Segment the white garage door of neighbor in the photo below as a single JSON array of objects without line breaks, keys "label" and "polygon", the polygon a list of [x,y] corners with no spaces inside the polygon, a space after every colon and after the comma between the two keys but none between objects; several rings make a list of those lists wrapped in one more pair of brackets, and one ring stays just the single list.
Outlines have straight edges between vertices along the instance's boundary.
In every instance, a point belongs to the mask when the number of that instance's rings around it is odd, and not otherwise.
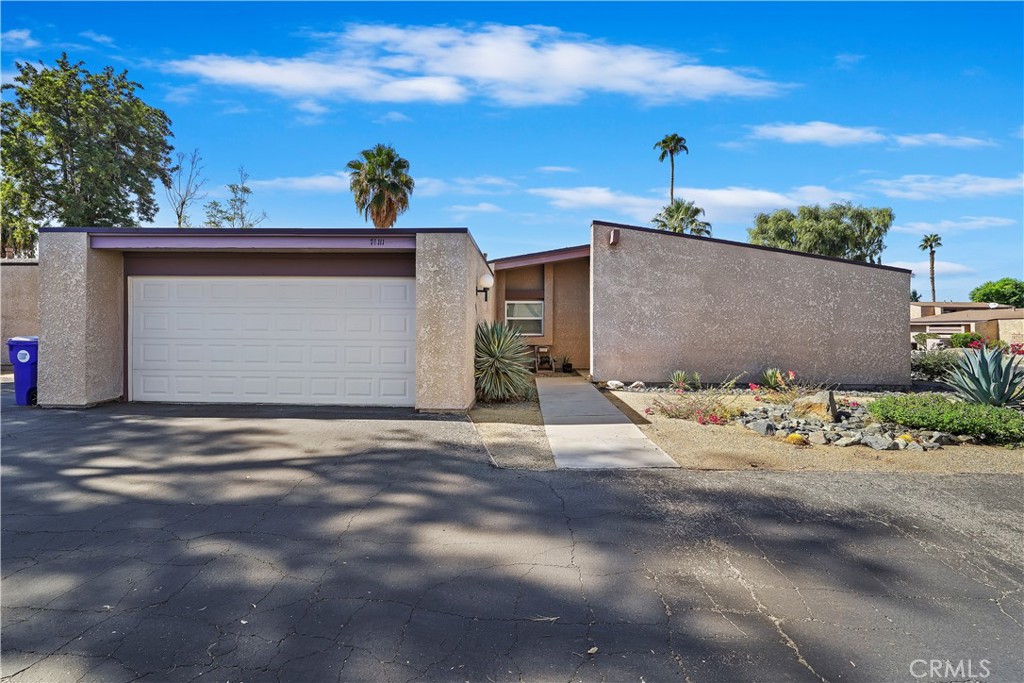
[{"label": "white garage door of neighbor", "polygon": [[415,279],[388,277],[145,277],[130,277],[129,338],[130,400],[160,402],[317,404],[413,406],[415,398]]}]

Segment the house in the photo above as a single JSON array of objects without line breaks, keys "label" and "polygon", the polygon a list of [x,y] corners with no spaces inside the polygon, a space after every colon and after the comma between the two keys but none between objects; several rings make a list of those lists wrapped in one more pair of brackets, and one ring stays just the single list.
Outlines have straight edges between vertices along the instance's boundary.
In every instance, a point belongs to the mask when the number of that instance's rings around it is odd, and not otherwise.
[{"label": "house", "polygon": [[1024,343],[1024,309],[994,304],[981,304],[981,307],[974,306],[940,314],[912,317],[910,326],[911,338],[919,334],[933,334],[937,336],[928,342],[930,347],[947,345],[951,335],[958,333],[973,332],[991,340],[1002,340],[1008,343]]},{"label": "house", "polygon": [[48,228],[40,233],[40,329],[39,404],[46,406],[86,406],[107,401],[316,404],[406,406],[426,411],[465,411],[474,403],[474,340],[477,323],[490,319],[512,319],[530,339],[590,370],[593,380],[665,381],[672,370],[698,371],[706,381],[722,381],[741,373],[752,381],[765,366],[797,371],[807,380],[855,385],[908,385],[911,377],[906,344],[910,271],[604,222],[594,222],[590,244],[487,262],[467,229],[294,230]]},{"label": "house", "polygon": [[910,311],[911,319],[955,312],[975,310],[986,310],[994,308],[1011,308],[1010,306],[1002,304],[979,302],[910,302]]},{"label": "house", "polygon": [[590,244],[493,260],[498,318],[517,323],[531,344],[548,347],[552,356],[568,356],[575,368],[588,368],[593,380],[665,382],[673,370],[697,371],[706,381],[719,382],[738,376],[754,382],[765,367],[792,369],[809,381],[864,385],[908,385],[911,380],[905,333],[909,321],[906,300],[911,271],[717,239],[688,236],[641,227],[594,221]]}]

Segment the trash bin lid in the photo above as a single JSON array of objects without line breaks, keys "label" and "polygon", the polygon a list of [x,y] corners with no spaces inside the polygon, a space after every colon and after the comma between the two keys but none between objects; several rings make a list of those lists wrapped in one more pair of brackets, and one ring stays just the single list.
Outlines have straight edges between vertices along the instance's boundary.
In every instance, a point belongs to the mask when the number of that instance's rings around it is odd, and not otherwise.
[{"label": "trash bin lid", "polygon": [[7,340],[8,343],[38,343],[38,336],[21,336],[17,337],[14,337]]}]

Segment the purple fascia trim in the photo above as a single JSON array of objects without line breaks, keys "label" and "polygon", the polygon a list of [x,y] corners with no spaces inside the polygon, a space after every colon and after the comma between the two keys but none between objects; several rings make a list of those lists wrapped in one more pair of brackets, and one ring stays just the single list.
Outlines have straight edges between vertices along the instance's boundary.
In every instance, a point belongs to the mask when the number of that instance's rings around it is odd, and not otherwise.
[{"label": "purple fascia trim", "polygon": [[169,235],[111,234],[90,234],[90,246],[95,249],[124,250],[179,250],[183,249],[206,250],[341,250],[416,250],[416,235],[386,236],[273,235],[263,236],[256,234],[222,236],[212,235]]}]

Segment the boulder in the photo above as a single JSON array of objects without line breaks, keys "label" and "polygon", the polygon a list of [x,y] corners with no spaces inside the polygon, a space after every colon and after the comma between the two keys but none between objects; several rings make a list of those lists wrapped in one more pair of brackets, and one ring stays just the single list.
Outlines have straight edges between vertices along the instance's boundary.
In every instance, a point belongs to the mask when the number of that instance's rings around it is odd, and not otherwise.
[{"label": "boulder", "polygon": [[792,414],[796,416],[817,418],[825,422],[837,422],[839,417],[837,405],[832,391],[827,390],[816,393],[812,396],[799,398],[793,402]]},{"label": "boulder", "polygon": [[642,390],[646,388],[645,383],[641,381],[637,381],[631,384],[627,387],[631,390]]},{"label": "boulder", "polygon": [[955,441],[962,445],[967,444],[973,444],[977,443],[977,439],[973,436],[969,435],[960,435],[954,437]]},{"label": "boulder", "polygon": [[807,440],[809,443],[817,445],[825,445],[830,442],[824,432],[813,432],[807,436]]},{"label": "boulder", "polygon": [[855,434],[852,436],[846,436],[841,438],[834,442],[834,445],[840,447],[847,447],[861,444],[862,442],[861,436],[859,434]]},{"label": "boulder", "polygon": [[914,441],[908,443],[905,450],[910,451],[925,451],[924,447],[918,442]]},{"label": "boulder", "polygon": [[625,388],[625,384],[623,382],[615,380],[611,380],[606,383],[606,387],[611,390],[620,390]]},{"label": "boulder", "polygon": [[776,433],[776,428],[774,423],[768,420],[757,420],[747,425],[748,428],[764,436],[772,436]]},{"label": "boulder", "polygon": [[894,440],[886,436],[878,434],[868,434],[863,437],[863,443],[868,446],[876,450],[894,450],[898,449],[898,446]]}]

